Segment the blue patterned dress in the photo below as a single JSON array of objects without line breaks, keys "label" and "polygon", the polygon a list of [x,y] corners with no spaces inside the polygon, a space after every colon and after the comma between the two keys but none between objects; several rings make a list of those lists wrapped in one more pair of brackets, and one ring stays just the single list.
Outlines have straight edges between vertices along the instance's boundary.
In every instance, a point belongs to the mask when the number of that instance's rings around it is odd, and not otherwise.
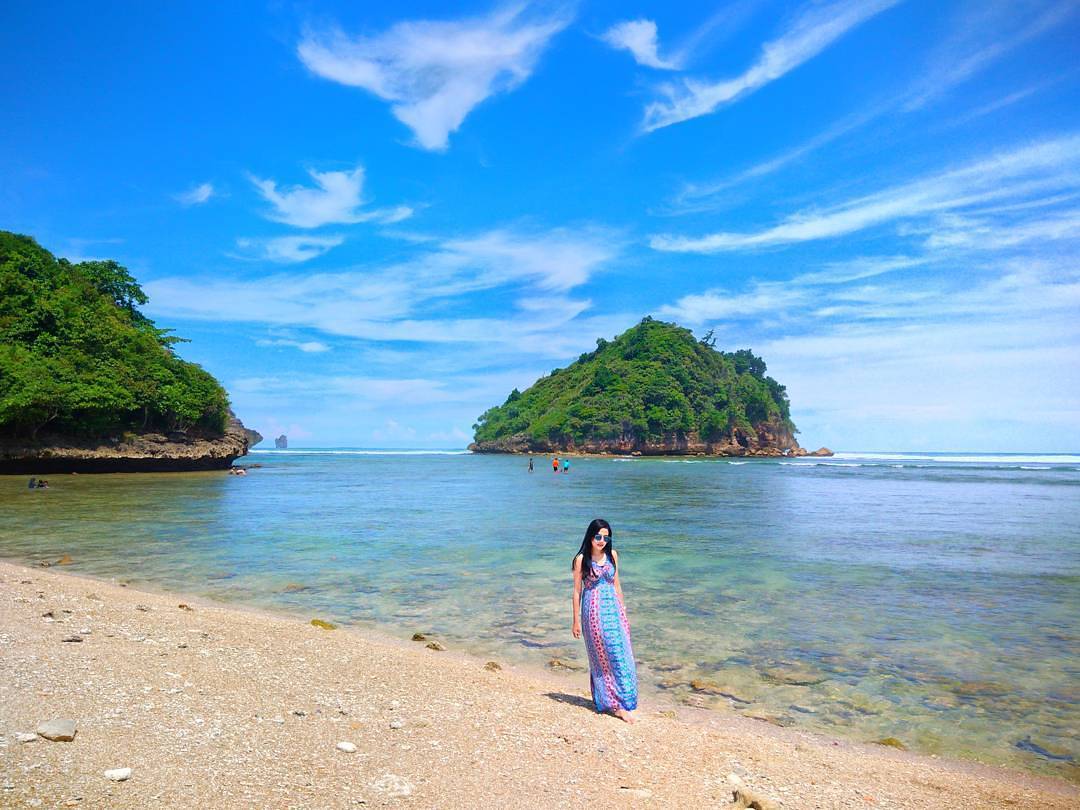
[{"label": "blue patterned dress", "polygon": [[638,693],[636,667],[631,644],[630,631],[624,606],[614,586],[615,569],[609,558],[602,565],[589,560],[592,576],[583,576],[583,589],[581,599],[581,614],[582,628],[590,665],[590,679],[593,699],[597,712],[609,712],[617,709],[636,710]]}]

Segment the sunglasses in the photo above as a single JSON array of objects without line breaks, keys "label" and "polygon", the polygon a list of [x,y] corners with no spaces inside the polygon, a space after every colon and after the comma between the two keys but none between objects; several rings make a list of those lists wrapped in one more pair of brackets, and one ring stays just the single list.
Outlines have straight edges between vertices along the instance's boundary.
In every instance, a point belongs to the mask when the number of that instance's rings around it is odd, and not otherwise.
[{"label": "sunglasses", "polygon": [[593,539],[601,541],[607,543],[610,539],[610,535],[596,534]]}]

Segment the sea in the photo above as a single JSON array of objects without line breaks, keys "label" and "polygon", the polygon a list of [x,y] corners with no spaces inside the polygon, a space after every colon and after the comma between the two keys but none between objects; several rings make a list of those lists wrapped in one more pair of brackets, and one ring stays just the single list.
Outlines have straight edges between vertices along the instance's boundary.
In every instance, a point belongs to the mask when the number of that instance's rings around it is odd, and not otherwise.
[{"label": "sea", "polygon": [[571,637],[572,561],[592,517],[603,517],[612,527],[645,704],[733,712],[857,741],[895,740],[912,750],[1080,779],[1080,454],[838,453],[832,458],[762,459],[572,457],[569,472],[552,473],[550,458],[499,456],[450,451],[337,449],[256,450],[241,462],[250,469],[244,478],[220,472],[176,474],[53,475],[48,490],[28,490],[25,477],[0,476],[0,557],[33,565],[70,556],[68,571],[320,619],[408,639],[414,631],[432,634],[454,649],[527,667],[561,662],[559,678],[588,691],[583,644]]}]

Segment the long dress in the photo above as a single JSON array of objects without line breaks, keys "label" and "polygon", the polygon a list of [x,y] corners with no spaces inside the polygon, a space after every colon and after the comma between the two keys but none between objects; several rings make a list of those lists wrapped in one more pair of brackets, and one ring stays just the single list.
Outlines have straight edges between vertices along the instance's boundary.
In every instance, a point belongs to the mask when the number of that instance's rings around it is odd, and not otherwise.
[{"label": "long dress", "polygon": [[609,712],[617,709],[636,710],[638,694],[636,666],[631,643],[629,626],[624,606],[614,586],[615,569],[609,558],[602,565],[589,560],[593,576],[584,577],[581,604],[582,627],[590,666],[590,680],[593,699],[597,712]]}]

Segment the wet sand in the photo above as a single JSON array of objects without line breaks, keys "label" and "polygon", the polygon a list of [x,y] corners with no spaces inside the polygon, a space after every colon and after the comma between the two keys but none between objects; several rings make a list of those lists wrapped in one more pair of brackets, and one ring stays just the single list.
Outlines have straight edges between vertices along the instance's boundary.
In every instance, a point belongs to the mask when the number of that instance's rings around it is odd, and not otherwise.
[{"label": "wet sand", "polygon": [[[345,629],[325,630],[299,619],[173,594],[154,593],[48,570],[0,562],[0,807],[301,807],[729,807],[739,785],[779,808],[1074,808],[1080,806],[1080,790],[1066,782],[1025,773],[836,740],[719,711],[696,714],[643,702],[635,726],[591,711],[586,673],[541,673],[507,665],[489,672],[482,659]],[[79,728],[72,742],[20,741],[17,737],[54,718],[71,718]],[[110,781],[105,770],[132,768],[127,781]],[[338,751],[340,741],[356,746],[353,752]]]}]

